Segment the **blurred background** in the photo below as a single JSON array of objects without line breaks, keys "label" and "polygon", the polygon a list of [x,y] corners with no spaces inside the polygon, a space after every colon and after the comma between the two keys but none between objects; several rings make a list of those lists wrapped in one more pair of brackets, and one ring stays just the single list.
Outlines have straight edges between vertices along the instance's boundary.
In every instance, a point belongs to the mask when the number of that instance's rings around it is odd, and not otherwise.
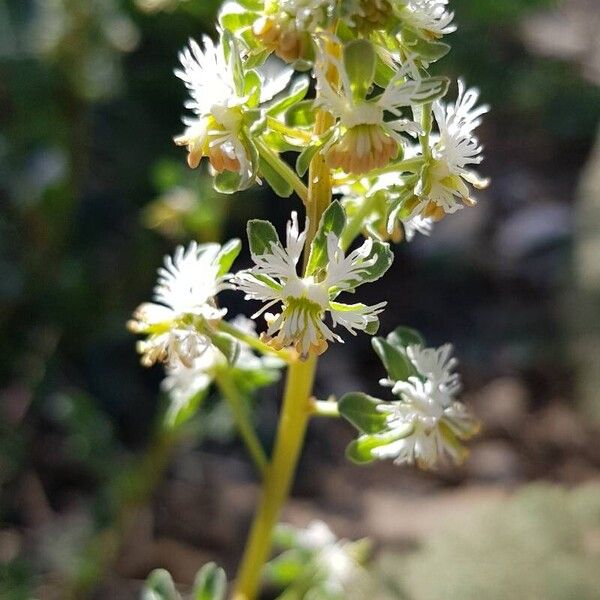
[{"label": "blurred background", "polygon": [[[158,433],[160,369],[141,369],[125,323],[133,308],[149,297],[161,256],[191,238],[203,241],[242,236],[248,217],[268,217],[282,226],[295,200],[279,200],[260,187],[231,197],[216,194],[203,170],[190,171],[170,138],[180,132],[185,88],[172,74],[178,51],[190,37],[213,32],[218,0],[0,0],[0,597],[6,600],[67,598],[129,599],[138,597],[140,581],[155,567],[167,567],[179,583],[188,584],[204,561],[218,560],[232,577],[256,501],[257,479],[222,405],[210,399],[191,428],[177,440]],[[429,475],[383,463],[364,470],[345,463],[344,450],[353,433],[343,422],[313,422],[285,520],[303,527],[313,518],[325,519],[339,536],[374,540],[374,586],[384,599],[600,599],[600,395],[600,137],[600,10],[596,0],[455,0],[458,33],[451,36],[453,51],[438,68],[479,88],[492,110],[481,131],[487,157],[481,172],[493,179],[476,209],[466,209],[437,225],[434,235],[396,248],[396,264],[384,280],[364,291],[364,301],[390,300],[381,324],[384,334],[400,324],[420,329],[431,345],[454,342],[465,383],[464,397],[485,424],[465,466]],[[316,388],[320,397],[358,389],[376,394],[382,371],[366,336],[334,348],[321,361]],[[280,386],[260,392],[255,422],[267,448],[274,435]],[[245,309],[237,295],[224,297],[232,315]],[[246,251],[237,266],[249,264]]]}]

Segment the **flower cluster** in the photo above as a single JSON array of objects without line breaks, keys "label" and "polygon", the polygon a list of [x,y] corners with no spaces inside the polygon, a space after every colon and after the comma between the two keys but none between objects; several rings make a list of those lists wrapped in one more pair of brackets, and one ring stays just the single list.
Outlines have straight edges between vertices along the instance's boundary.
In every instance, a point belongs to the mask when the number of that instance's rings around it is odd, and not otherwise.
[{"label": "flower cluster", "polygon": [[449,458],[458,464],[465,458],[465,450],[459,441],[468,439],[476,433],[478,428],[477,423],[462,403],[454,398],[461,389],[460,378],[453,370],[457,362],[455,358],[451,357],[452,347],[449,343],[439,348],[428,348],[418,345],[407,346],[406,353],[416,372],[405,381],[382,380],[381,384],[393,387],[391,392],[400,397],[399,401],[381,405],[378,409],[387,415],[387,428],[392,432],[400,430],[406,433],[406,426],[410,425],[412,429],[409,435],[373,450],[373,455],[379,458],[394,458],[397,464],[416,463],[423,468],[433,468],[441,458]]},{"label": "flower cluster", "polygon": [[212,168],[217,173],[229,172],[238,175],[237,188],[242,189],[248,186],[256,175],[258,167],[255,147],[252,141],[252,126],[261,118],[260,105],[271,99],[289,84],[292,73],[291,69],[280,69],[268,71],[245,70],[240,59],[238,44],[232,37],[225,36],[219,45],[215,45],[208,36],[203,36],[203,48],[192,39],[179,56],[182,67],[174,72],[186,84],[191,98],[184,105],[196,115],[192,118],[184,118],[185,132],[174,139],[178,145],[186,146],[188,150],[188,163],[191,168],[197,167],[203,157],[208,157]]},{"label": "flower cluster", "polygon": [[380,400],[358,393],[348,394],[340,400],[340,413],[359,429],[362,435],[348,447],[348,456],[357,462],[369,462],[376,459],[393,458],[396,464],[415,464],[424,469],[432,468],[445,458],[458,464],[466,457],[466,451],[462,443],[478,432],[478,423],[461,402],[455,399],[461,388],[460,377],[454,370],[457,364],[450,343],[435,349],[426,347],[422,338],[413,330],[399,328],[385,338],[374,338],[373,345],[388,372],[388,376],[380,381],[383,386],[392,388],[392,393],[400,399],[390,402]]},{"label": "flower cluster", "polygon": [[208,332],[210,325],[222,319],[227,310],[217,307],[216,294],[231,287],[230,276],[227,272],[229,266],[239,251],[240,245],[237,240],[223,247],[217,244],[200,245],[193,241],[187,248],[179,245],[174,255],[165,257],[163,266],[158,271],[158,282],[154,289],[154,302],[140,304],[127,326],[132,332],[147,335],[146,340],[138,342],[137,347],[145,366],[150,366],[156,362],[165,362],[173,366],[179,364],[188,367],[208,349],[211,344]]},{"label": "flower cluster", "polygon": [[285,570],[292,575],[286,580],[288,593],[310,590],[310,597],[332,600],[340,600],[345,597],[364,571],[363,564],[369,552],[369,546],[366,540],[352,541],[339,539],[324,521],[316,520],[311,522],[302,530],[286,524],[278,525],[275,536],[276,545],[287,550],[267,565],[267,575],[276,573],[278,581],[283,578],[279,565],[286,566]]}]

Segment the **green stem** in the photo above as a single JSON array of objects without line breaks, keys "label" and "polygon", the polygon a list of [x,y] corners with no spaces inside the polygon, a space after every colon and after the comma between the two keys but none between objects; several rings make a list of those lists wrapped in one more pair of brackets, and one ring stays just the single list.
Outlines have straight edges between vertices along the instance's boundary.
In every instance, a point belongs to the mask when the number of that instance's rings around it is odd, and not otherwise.
[{"label": "green stem", "polygon": [[233,416],[240,434],[260,474],[264,477],[268,464],[268,458],[258,438],[250,420],[249,414],[244,399],[226,371],[222,370],[217,370],[215,374],[215,382],[225,400],[228,404]]},{"label": "green stem", "polygon": [[[316,369],[317,357],[311,354],[306,361],[296,361],[289,364],[283,402],[272,460],[265,476],[260,503],[254,519],[243,556],[232,596],[233,600],[255,600],[258,594],[263,566],[268,559],[271,548],[273,531],[284,503],[288,497],[292,481],[301,452],[311,411],[310,400]],[[271,155],[292,172],[294,181],[301,183],[303,194],[298,193],[304,200],[310,221],[306,241],[304,257],[305,262],[322,214],[331,201],[331,173],[320,153],[314,157],[309,168],[309,187],[307,191],[295,173],[284,164],[274,152],[259,139],[259,150],[267,161]],[[314,132],[315,136],[321,135],[333,125],[333,117],[321,109],[316,116]],[[327,44],[327,51],[338,56],[341,49],[330,40]],[[337,84],[337,73],[329,73],[330,80]]]},{"label": "green stem", "polygon": [[292,188],[301,199],[305,205],[308,200],[308,189],[292,168],[280,158],[278,154],[269,147],[260,137],[256,142],[259,153],[263,158]]},{"label": "green stem", "polygon": [[269,354],[275,356],[288,363],[292,360],[291,353],[286,350],[277,350],[266,344],[257,337],[251,334],[242,331],[229,323],[224,321],[220,321],[217,326],[217,329],[228,334],[244,343],[255,350],[263,354]]},{"label": "green stem", "polygon": [[422,107],[421,124],[424,134],[419,137],[423,158],[428,162],[431,158],[431,150],[429,142],[432,125],[432,108],[431,104],[424,104]]},{"label": "green stem", "polygon": [[263,491],[260,503],[251,529],[233,593],[233,600],[254,600],[257,596],[263,566],[268,559],[272,542],[272,532],[278,520],[281,509],[288,496],[296,466],[302,449],[306,429],[310,414],[309,397],[312,389],[317,361],[315,356],[311,356],[305,361],[299,361],[290,365],[288,372],[281,415],[271,464],[267,470],[263,485]]}]

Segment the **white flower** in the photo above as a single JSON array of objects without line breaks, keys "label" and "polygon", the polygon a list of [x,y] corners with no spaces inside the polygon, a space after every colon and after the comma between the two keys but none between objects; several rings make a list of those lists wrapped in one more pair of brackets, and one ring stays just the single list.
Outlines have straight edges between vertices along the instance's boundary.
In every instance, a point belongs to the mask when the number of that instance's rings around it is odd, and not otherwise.
[{"label": "white flower", "polygon": [[336,596],[345,592],[361,570],[360,565],[357,560],[356,553],[352,543],[345,540],[339,540],[326,523],[319,520],[313,520],[305,529],[297,531],[297,545],[302,549],[314,553],[313,561],[320,579],[320,587],[329,594]]},{"label": "white flower", "polygon": [[297,540],[298,545],[302,548],[311,551],[320,550],[335,543],[338,539],[326,523],[320,520],[312,520],[306,528],[298,531]]},{"label": "white flower", "polygon": [[277,348],[293,345],[302,356],[307,356],[310,351],[322,353],[331,341],[344,342],[324,321],[325,314],[329,312],[334,329],[338,324],[354,335],[359,331],[365,331],[378,323],[377,315],[384,309],[386,302],[370,306],[359,304],[348,305],[334,301],[340,292],[352,290],[361,283],[364,272],[376,263],[377,255],[369,258],[373,245],[371,240],[367,240],[363,245],[346,256],[339,245],[339,240],[333,233],[327,236],[328,264],[326,274],[318,280],[313,276],[301,278],[297,273],[297,266],[306,238],[306,231],[299,232],[297,215],[294,211],[287,227],[286,248],[279,243],[272,242],[270,250],[261,255],[252,255],[256,266],[249,270],[238,274],[236,278],[237,287],[246,293],[246,299],[262,300],[268,303],[253,316],[256,317],[274,305],[282,303],[282,312],[276,315],[267,314],[267,341]]},{"label": "white flower", "polygon": [[454,13],[447,10],[448,0],[409,0],[401,13],[403,20],[416,29],[424,32],[438,38],[455,31],[456,27],[452,22],[454,17]]},{"label": "white flower", "polygon": [[458,81],[459,90],[458,97],[455,104],[446,106],[440,102],[433,103],[433,113],[439,129],[439,138],[434,141],[431,164],[427,171],[425,187],[416,191],[423,199],[414,212],[418,212],[429,204],[440,210],[435,216],[441,216],[445,213],[454,213],[466,204],[473,204],[467,182],[479,188],[485,187],[488,183],[467,167],[483,162],[482,148],[473,132],[481,123],[481,116],[489,110],[487,106],[475,107],[479,95],[476,89],[466,90],[463,80]]},{"label": "white flower", "polygon": [[157,361],[166,361],[174,364],[178,361],[188,366],[210,346],[209,340],[197,330],[195,320],[214,321],[221,319],[227,311],[216,306],[215,297],[220,291],[232,287],[228,283],[229,275],[220,275],[220,266],[217,259],[221,248],[218,244],[208,244],[200,245],[192,241],[186,249],[181,245],[177,248],[173,257],[165,256],[164,265],[158,271],[158,282],[154,289],[154,303],[145,303],[139,306],[128,325],[133,332],[149,334],[145,341],[138,342],[138,351],[143,355],[142,362],[148,366]]},{"label": "white flower", "polygon": [[449,343],[439,348],[425,348],[421,346],[408,346],[407,355],[418,373],[404,381],[381,380],[382,385],[392,386],[392,392],[401,397],[400,401],[380,405],[379,410],[388,414],[387,427],[391,434],[395,431],[406,432],[406,427],[410,426],[408,435],[401,434],[401,438],[374,449],[371,453],[378,458],[394,458],[397,464],[405,463],[410,464],[416,463],[423,468],[432,468],[442,459],[446,457],[457,463],[463,460],[466,452],[461,443],[475,434],[478,428],[478,424],[462,403],[454,399],[461,387],[459,375],[453,372],[457,362],[451,355],[452,347]]},{"label": "white flower", "polygon": [[[336,131],[329,141],[324,144],[322,151],[330,168],[340,168],[347,173],[362,174],[387,165],[398,153],[399,147],[404,141],[400,133],[418,134],[421,130],[420,126],[413,121],[403,118],[401,108],[414,105],[441,91],[444,85],[443,81],[434,79],[414,80],[408,77],[415,72],[410,61],[397,72],[382,93],[374,99],[357,99],[353,92],[349,76],[342,64],[329,55],[326,60],[319,61],[315,66],[319,94],[316,104],[325,108],[338,119]],[[340,75],[342,85],[340,90],[335,89],[328,80],[327,75],[329,63],[334,64]],[[385,113],[391,113],[396,119],[389,121],[384,120]]]},{"label": "white flower", "polygon": [[344,593],[356,578],[360,570],[360,567],[355,559],[348,550],[347,545],[342,542],[336,544],[330,545],[322,549],[318,554],[315,561],[321,574],[324,579],[322,585],[328,594],[336,595]]},{"label": "white flower", "polygon": [[203,353],[194,359],[189,366],[179,362],[166,366],[166,376],[161,384],[161,388],[168,393],[171,401],[167,417],[168,419],[176,416],[180,410],[195,396],[209,387],[213,380],[213,371],[219,365],[225,362],[224,356],[213,346],[208,346]]},{"label": "white flower", "polygon": [[[204,156],[208,157],[215,172],[230,171],[237,172],[240,176],[243,184],[247,184],[254,169],[247,146],[247,137],[244,132],[244,112],[251,93],[239,93],[239,84],[236,84],[232,62],[225,59],[224,50],[220,45],[216,46],[208,36],[203,36],[203,50],[195,40],[189,40],[189,46],[180,52],[179,57],[183,69],[175,69],[175,74],[184,82],[190,93],[190,99],[184,105],[197,115],[193,118],[183,118],[186,129],[183,134],[175,138],[176,144],[188,146],[188,163],[191,168],[197,167]],[[291,69],[278,70],[270,76],[259,74],[262,83],[261,88],[260,103],[269,100],[286,87],[293,73]]]},{"label": "white flower", "polygon": [[[197,394],[207,389],[212,383],[216,369],[225,367],[228,363],[225,357],[214,345],[208,345],[204,351],[187,365],[180,362],[166,365],[166,376],[161,385],[162,389],[169,394],[171,402],[168,414],[172,418]],[[281,367],[283,363],[274,357],[258,357],[246,344],[241,344],[239,354],[234,365],[238,369],[246,371],[254,371],[264,369],[276,369]],[[254,322],[242,315],[238,315],[229,323],[245,334],[255,335],[255,326]]]}]

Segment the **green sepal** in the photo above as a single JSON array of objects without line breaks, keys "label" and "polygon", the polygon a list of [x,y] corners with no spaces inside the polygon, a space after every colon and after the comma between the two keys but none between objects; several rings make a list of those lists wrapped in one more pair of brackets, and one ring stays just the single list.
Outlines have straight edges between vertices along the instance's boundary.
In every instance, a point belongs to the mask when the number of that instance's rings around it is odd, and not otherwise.
[{"label": "green sepal", "polygon": [[403,42],[410,50],[414,54],[422,58],[427,62],[435,62],[441,59],[450,51],[451,47],[447,44],[443,42],[426,40],[418,33],[414,29],[407,27],[403,27],[401,33]]},{"label": "green sepal", "polygon": [[377,58],[373,46],[368,40],[362,39],[357,39],[345,44],[343,52],[343,58],[345,70],[348,76],[353,97],[357,102],[365,99],[373,83],[376,67]]},{"label": "green sepal", "polygon": [[243,95],[249,97],[246,103],[248,107],[253,108],[257,107],[260,103],[262,81],[257,72],[253,70],[250,70],[244,74],[244,90]]},{"label": "green sepal", "polygon": [[364,283],[376,281],[384,275],[390,267],[394,260],[394,256],[388,243],[375,240],[373,242],[371,251],[368,257],[364,261],[368,260],[376,256],[374,264],[369,267],[365,267],[364,271],[360,275],[360,282],[355,285],[360,285]]},{"label": "green sepal", "polygon": [[234,365],[239,357],[241,347],[239,341],[228,334],[221,332],[216,332],[208,330],[206,334],[221,353],[226,359],[229,365]]},{"label": "green sepal", "polygon": [[235,0],[237,4],[249,11],[258,11],[262,10],[264,4],[264,0]]},{"label": "green sepal", "polygon": [[245,94],[244,69],[242,62],[237,41],[231,32],[227,30],[223,30],[221,37],[222,50],[224,54],[225,61],[229,66],[231,70],[233,80],[236,90],[237,95],[241,97]]},{"label": "green sepal", "polygon": [[285,112],[285,124],[291,127],[313,127],[315,120],[315,113],[313,100],[303,100],[296,103]]},{"label": "green sepal", "polygon": [[249,369],[245,369],[235,365],[229,370],[231,377],[242,394],[246,395],[250,394],[256,390],[262,388],[267,387],[277,382],[281,378],[280,368],[282,365],[264,366],[259,368]]},{"label": "green sepal", "polygon": [[371,340],[373,348],[381,360],[391,380],[396,381],[405,381],[411,376],[416,374],[415,370],[411,362],[402,351],[391,344],[387,341],[380,337],[376,337]]},{"label": "green sepal", "polygon": [[344,210],[338,200],[331,203],[322,215],[317,233],[311,244],[309,257],[306,269],[306,275],[309,276],[313,274],[318,270],[326,266],[328,260],[327,249],[327,237],[329,233],[333,233],[339,238],[342,233],[346,223],[346,218]]},{"label": "green sepal", "polygon": [[226,591],[227,580],[225,572],[222,568],[218,567],[215,563],[211,562],[203,566],[198,573],[195,580],[191,597],[191,600],[224,600]]},{"label": "green sepal", "polygon": [[234,261],[240,253],[242,245],[239,239],[236,238],[229,241],[222,246],[216,258],[216,261],[219,266],[217,276],[221,276],[229,271]]},{"label": "green sepal", "polygon": [[309,82],[308,78],[304,76],[295,81],[287,95],[285,97],[271,105],[266,111],[269,116],[277,116],[289,109],[297,103],[303,100],[305,97],[309,87]]},{"label": "green sepal", "polygon": [[300,177],[304,176],[308,170],[311,162],[314,157],[323,145],[327,143],[335,131],[332,129],[320,137],[314,142],[304,147],[304,148],[297,158],[295,167],[297,172]]},{"label": "green sepal", "polygon": [[142,591],[142,600],[181,600],[181,596],[177,591],[175,585],[169,572],[164,569],[156,569],[151,572],[147,578]]},{"label": "green sepal", "polygon": [[310,163],[319,150],[321,145],[322,144],[310,144],[306,146],[298,156],[295,165],[296,171],[300,177],[304,176],[308,170]]},{"label": "green sepal", "polygon": [[169,406],[165,414],[164,425],[166,429],[175,430],[179,428],[189,421],[198,411],[208,394],[210,385],[193,395],[182,404],[175,404],[169,398]]},{"label": "green sepal", "polygon": [[406,424],[404,428],[399,428],[381,433],[362,435],[347,446],[346,451],[346,457],[353,462],[360,465],[370,463],[378,458],[372,455],[372,451],[380,447],[388,445],[410,435],[414,430],[413,424]]},{"label": "green sepal", "polygon": [[217,192],[225,194],[231,194],[240,190],[242,183],[242,177],[238,172],[228,171],[223,171],[216,174],[213,181],[213,187]]},{"label": "green sepal", "polygon": [[279,197],[286,198],[292,195],[293,189],[289,182],[282,177],[261,155],[259,161],[259,171],[273,190]]},{"label": "green sepal", "polygon": [[417,330],[406,327],[397,327],[394,331],[389,334],[386,339],[389,344],[398,348],[401,347],[405,348],[412,345],[425,346],[425,341],[422,335]]},{"label": "green sepal", "polygon": [[[419,97],[411,97],[412,104],[424,104],[433,102],[445,96],[449,88],[450,82],[449,78],[441,76],[437,76],[421,80],[418,89]],[[428,94],[424,97],[420,95],[424,93]]]},{"label": "green sepal", "polygon": [[241,29],[251,26],[256,19],[256,14],[252,14],[251,12],[242,12],[238,11],[236,12],[224,12],[219,15],[219,22],[224,29],[234,33]]},{"label": "green sepal", "polygon": [[262,140],[267,144],[269,148],[279,153],[286,152],[300,152],[302,148],[300,145],[289,142],[287,138],[279,132],[270,130],[262,134]]},{"label": "green sepal", "polygon": [[248,221],[247,228],[247,233],[251,254],[258,256],[267,253],[271,251],[271,244],[280,244],[279,237],[275,228],[269,221],[255,219]]},{"label": "green sepal", "polygon": [[339,413],[362,433],[369,434],[380,433],[386,429],[386,415],[376,409],[382,402],[382,401],[361,392],[346,393],[338,402]]},{"label": "green sepal", "polygon": [[396,72],[389,64],[383,61],[381,57],[377,56],[377,58],[374,75],[374,80],[377,85],[382,88],[385,89],[394,76]]},{"label": "green sepal", "polygon": [[[247,44],[250,49],[248,56],[245,61],[245,67],[248,69],[254,69],[263,65],[271,54],[272,50],[259,47],[255,47],[251,44]],[[254,38],[253,39],[254,44],[256,44],[256,39],[251,29],[248,29],[238,35],[246,42],[248,37]]]}]

